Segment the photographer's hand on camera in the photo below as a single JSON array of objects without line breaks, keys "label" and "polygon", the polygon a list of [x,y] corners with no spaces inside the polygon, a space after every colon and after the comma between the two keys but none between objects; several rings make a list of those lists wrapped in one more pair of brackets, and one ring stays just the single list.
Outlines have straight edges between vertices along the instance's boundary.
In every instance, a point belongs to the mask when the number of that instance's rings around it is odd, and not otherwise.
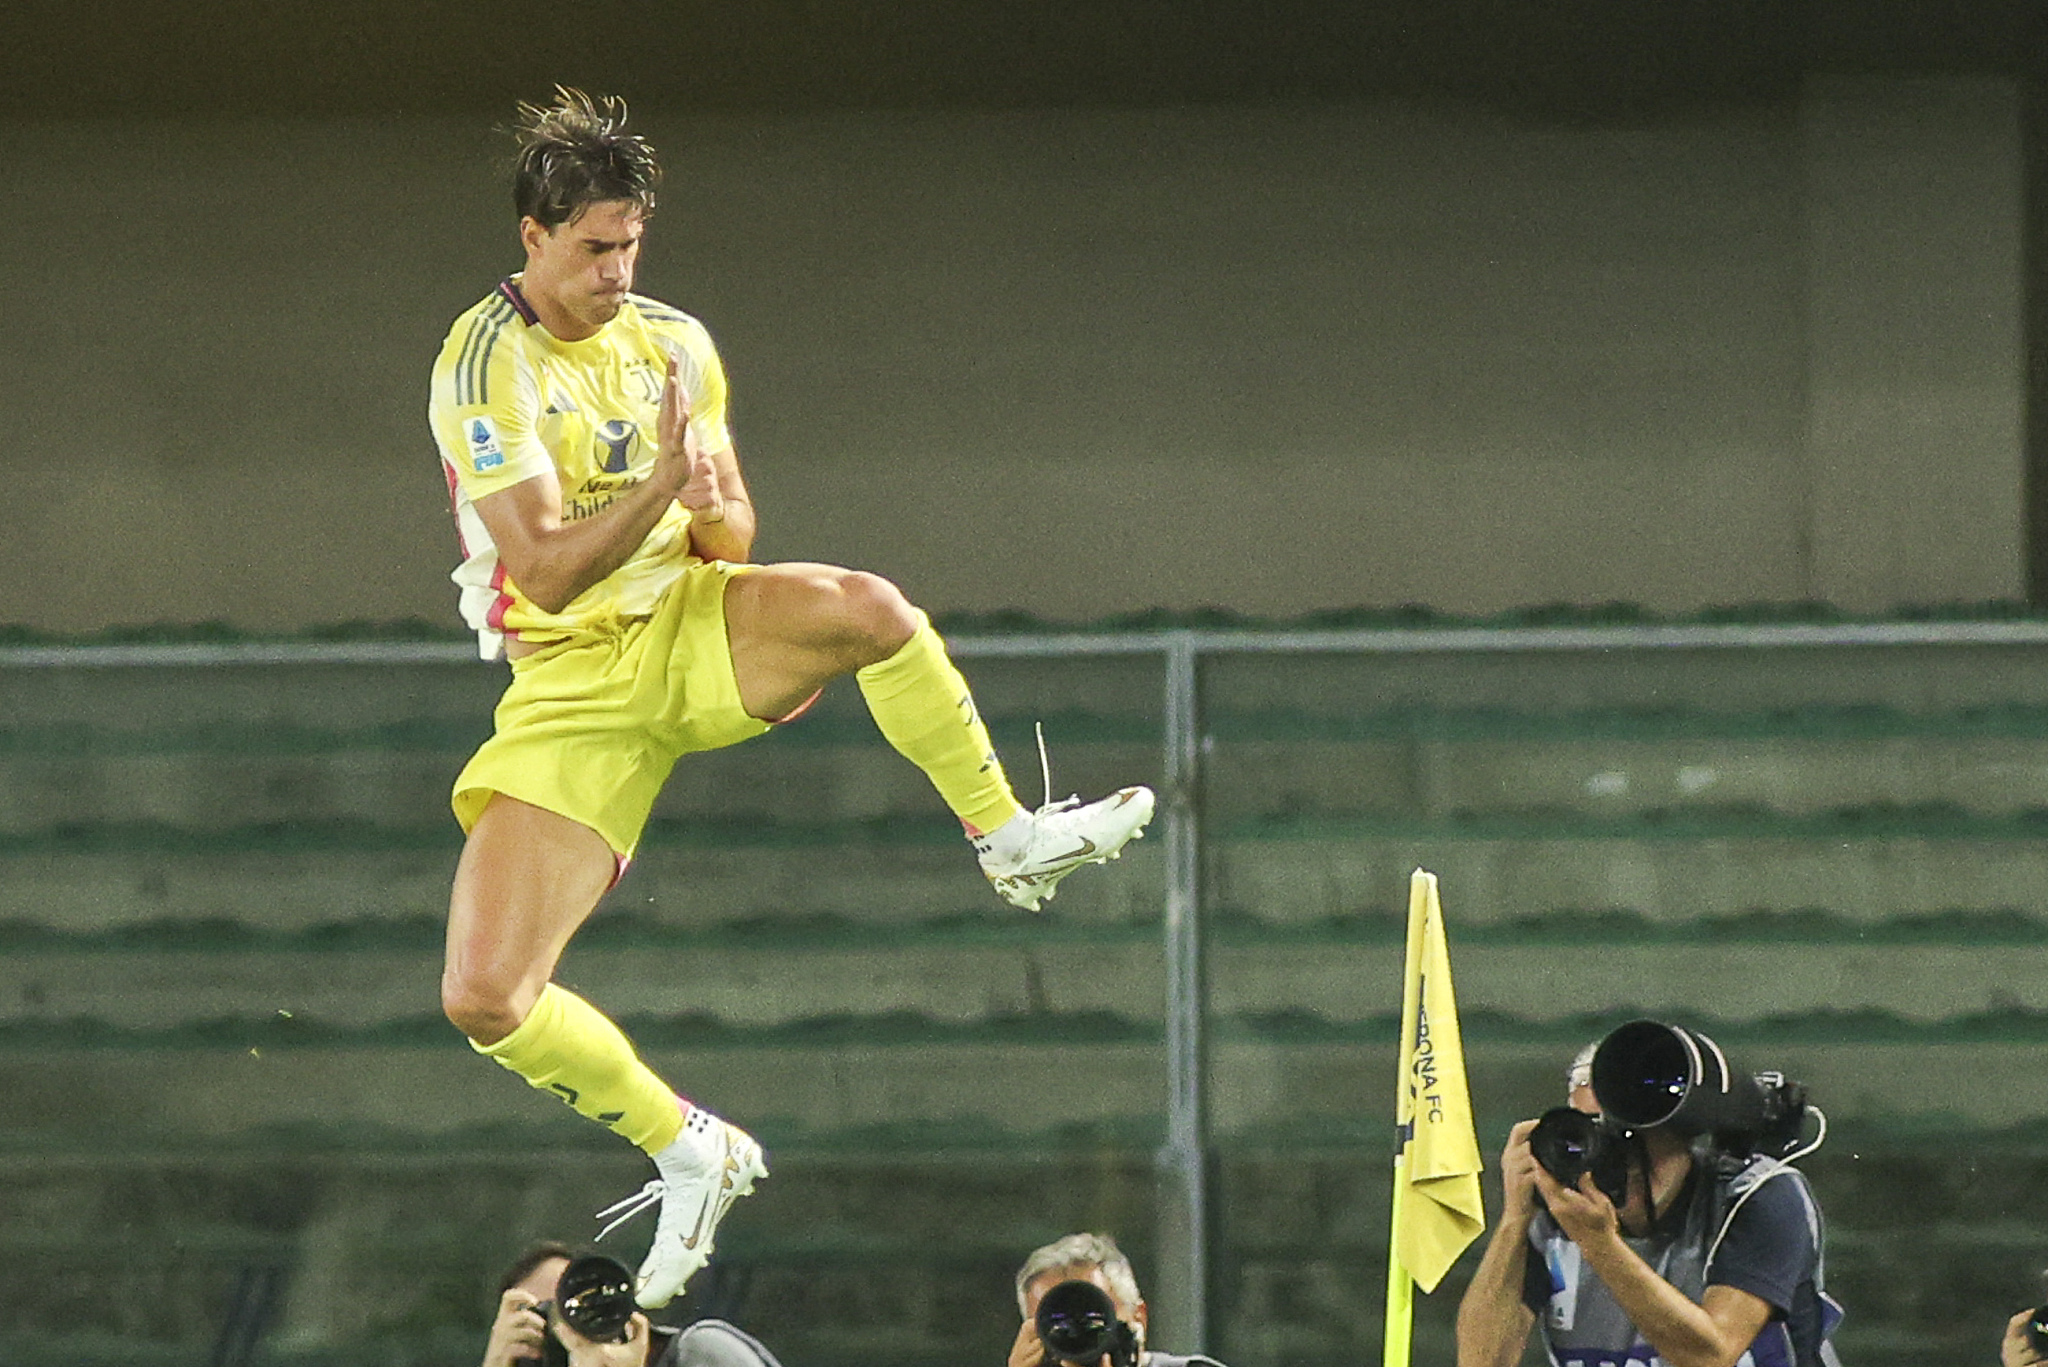
[{"label": "photographer's hand on camera", "polygon": [[2018,1312],[2009,1322],[2001,1346],[2000,1367],[2034,1367],[2048,1362],[2048,1357],[2035,1349],[2027,1329],[2039,1311],[2032,1308]]},{"label": "photographer's hand on camera", "polygon": [[1456,1334],[1458,1367],[1505,1367],[1519,1361],[1535,1318],[1520,1299],[1529,1249],[1528,1232],[1538,1207],[1536,1180],[1540,1169],[1528,1141],[1538,1122],[1532,1119],[1520,1122],[1510,1130],[1500,1161],[1503,1189],[1501,1213],[1473,1279],[1459,1305]]},{"label": "photographer's hand on camera", "polygon": [[569,1324],[557,1321],[552,1330],[567,1351],[569,1367],[644,1367],[650,1356],[650,1322],[645,1314],[635,1313],[627,1323],[621,1342],[596,1342],[584,1336]]},{"label": "photographer's hand on camera", "polygon": [[1530,1136],[1539,1122],[1528,1120],[1517,1124],[1511,1129],[1500,1160],[1503,1189],[1502,1219],[1519,1221],[1524,1229],[1536,1210],[1536,1179],[1541,1170],[1530,1146]]},{"label": "photographer's hand on camera", "polygon": [[1033,1321],[1027,1319],[1022,1324],[1009,1352],[1006,1367],[1044,1367],[1044,1348]]},{"label": "photographer's hand on camera", "polygon": [[507,1367],[540,1361],[543,1352],[542,1340],[547,1328],[538,1297],[523,1289],[514,1287],[503,1292],[489,1335],[481,1367]]},{"label": "photographer's hand on camera", "polygon": [[1532,1160],[1534,1190],[1561,1230],[1576,1243],[1591,1253],[1590,1244],[1599,1241],[1621,1241],[1620,1217],[1610,1199],[1598,1189],[1590,1173],[1582,1174],[1576,1187],[1566,1187]]},{"label": "photographer's hand on camera", "polygon": [[[1587,1264],[1612,1293],[1637,1328],[1670,1367],[1731,1367],[1747,1350],[1771,1316],[1770,1304],[1753,1295],[1724,1285],[1707,1286],[1703,1302],[1695,1302],[1663,1278],[1624,1240],[1621,1214],[1588,1174],[1582,1175],[1577,1188],[1568,1188],[1540,1169],[1535,1178],[1539,1195],[1559,1229],[1579,1247]],[[1650,1212],[1645,1208],[1634,1211],[1639,1224],[1647,1228]],[[1639,1194],[1631,1197],[1631,1207],[1644,1206]]]}]

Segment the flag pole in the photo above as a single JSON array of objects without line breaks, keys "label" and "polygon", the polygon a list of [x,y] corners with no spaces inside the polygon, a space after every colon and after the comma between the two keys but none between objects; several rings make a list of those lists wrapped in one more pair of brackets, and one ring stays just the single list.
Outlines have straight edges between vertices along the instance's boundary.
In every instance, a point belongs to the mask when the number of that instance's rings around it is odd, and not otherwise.
[{"label": "flag pole", "polygon": [[[1411,1357],[1412,1315],[1414,1281],[1390,1241],[1389,1246],[1383,1360],[1383,1367],[1408,1367]],[[1402,1214],[1403,1199],[1402,1194],[1404,1161],[1397,1157],[1395,1168],[1395,1194],[1393,1198],[1393,1219],[1398,1222]]]},{"label": "flag pole", "polygon": [[1420,1008],[1420,981],[1423,932],[1431,875],[1419,868],[1412,873],[1404,954],[1401,1032],[1397,1050],[1396,1089],[1396,1131],[1388,1247],[1388,1267],[1383,1344],[1383,1367],[1407,1367],[1411,1359],[1414,1279],[1399,1256],[1397,1232],[1402,1229],[1406,1201],[1408,1148],[1413,1135],[1413,1095],[1410,1076]]}]

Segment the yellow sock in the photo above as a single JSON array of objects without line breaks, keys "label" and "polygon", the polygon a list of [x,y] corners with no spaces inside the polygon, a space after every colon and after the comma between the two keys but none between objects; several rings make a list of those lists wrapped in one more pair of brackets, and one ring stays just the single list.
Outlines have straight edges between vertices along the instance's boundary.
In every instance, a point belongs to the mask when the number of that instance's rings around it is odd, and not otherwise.
[{"label": "yellow sock", "polygon": [[948,805],[974,836],[991,832],[1021,811],[965,682],[948,657],[940,637],[921,611],[916,633],[890,658],[859,670],[856,677],[876,723],[894,748],[924,771]]},{"label": "yellow sock", "polygon": [[681,1131],[685,1103],[642,1061],[620,1028],[583,998],[550,982],[521,1025],[496,1044],[472,1046],[538,1088],[557,1095],[580,1114],[605,1125],[651,1154],[669,1145]]}]

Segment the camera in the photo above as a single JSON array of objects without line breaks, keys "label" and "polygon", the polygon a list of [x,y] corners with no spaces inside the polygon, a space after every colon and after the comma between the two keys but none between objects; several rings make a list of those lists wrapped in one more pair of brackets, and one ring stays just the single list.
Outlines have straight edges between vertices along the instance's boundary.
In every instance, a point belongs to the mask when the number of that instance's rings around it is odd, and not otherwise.
[{"label": "camera", "polygon": [[2042,1305],[2032,1309],[2026,1329],[2026,1338],[2030,1348],[2037,1355],[2048,1356],[2048,1305]]},{"label": "camera", "polygon": [[1581,1176],[1590,1172],[1597,1188],[1619,1209],[1626,1201],[1633,1132],[1569,1107],[1555,1107],[1541,1116],[1529,1137],[1530,1150],[1540,1166],[1563,1186],[1576,1188]]},{"label": "camera", "polygon": [[1782,1158],[1799,1144],[1807,1110],[1806,1089],[1777,1072],[1743,1073],[1733,1068],[1719,1046],[1700,1032],[1651,1020],[1637,1020],[1618,1027],[1601,1041],[1591,1063],[1591,1085],[1604,1117],[1616,1126],[1637,1131],[1663,1127],[1686,1136],[1706,1135],[1721,1153],[1740,1157],[1760,1153]]},{"label": "camera", "polygon": [[[631,1318],[637,1309],[633,1274],[623,1265],[605,1255],[588,1255],[573,1260],[559,1276],[554,1301],[543,1303],[536,1308],[551,1325],[558,1318],[591,1342],[625,1342]],[[542,1338],[542,1367],[568,1367],[567,1349],[550,1329]]]},{"label": "camera", "polygon": [[1113,1301],[1103,1289],[1092,1282],[1075,1279],[1059,1283],[1048,1290],[1040,1300],[1034,1322],[1048,1362],[1094,1367],[1106,1353],[1113,1367],[1135,1367],[1140,1352],[1137,1331],[1119,1319]]}]

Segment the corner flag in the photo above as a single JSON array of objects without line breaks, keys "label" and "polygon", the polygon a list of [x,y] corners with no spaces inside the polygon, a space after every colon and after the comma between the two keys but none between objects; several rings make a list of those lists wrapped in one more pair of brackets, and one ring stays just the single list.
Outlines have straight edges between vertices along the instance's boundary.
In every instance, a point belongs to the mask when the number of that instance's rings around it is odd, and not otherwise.
[{"label": "corner flag", "polygon": [[1397,1132],[1388,1283],[1386,1364],[1406,1364],[1412,1313],[1412,1285],[1433,1291],[1462,1251],[1484,1231],[1484,1214],[1479,1179],[1481,1162],[1467,1084],[1460,1031],[1436,876],[1418,868],[1411,878],[1397,1090]]}]

